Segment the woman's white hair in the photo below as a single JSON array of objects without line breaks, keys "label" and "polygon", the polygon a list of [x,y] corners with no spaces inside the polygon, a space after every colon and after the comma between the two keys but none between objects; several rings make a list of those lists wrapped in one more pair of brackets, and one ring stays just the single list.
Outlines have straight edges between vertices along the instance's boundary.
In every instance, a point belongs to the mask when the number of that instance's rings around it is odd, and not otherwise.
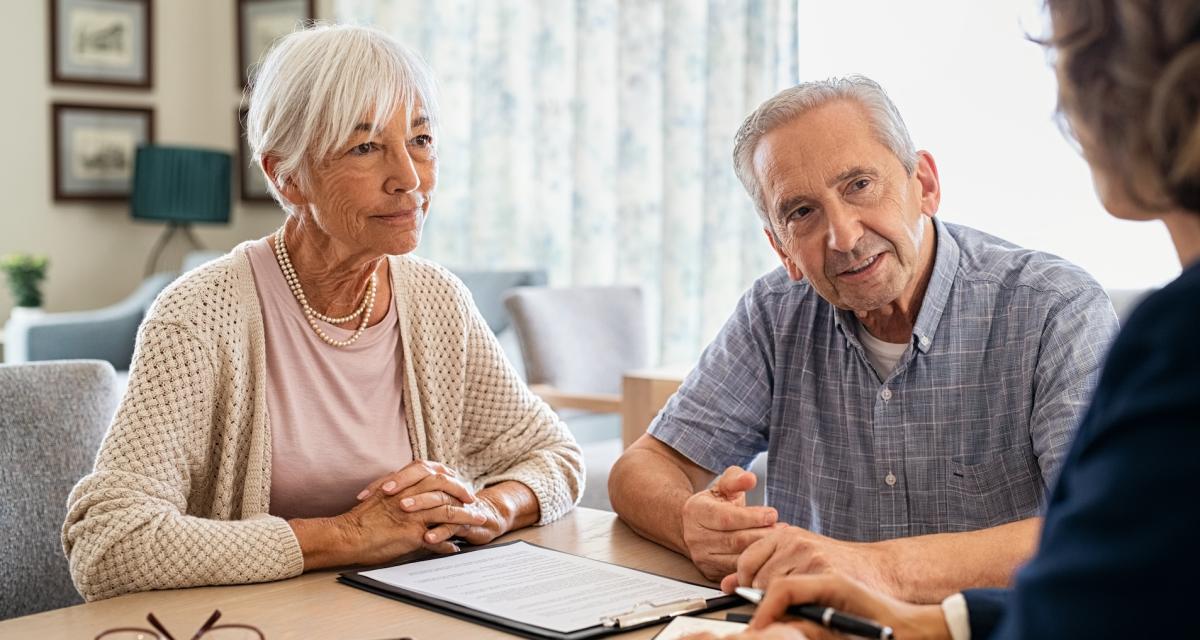
[{"label": "woman's white hair", "polygon": [[735,172],[752,199],[765,229],[772,229],[767,208],[758,179],[754,172],[753,157],[759,142],[766,134],[815,108],[837,100],[854,100],[865,108],[878,140],[897,157],[910,176],[915,171],[918,160],[917,153],[900,113],[879,84],[859,74],[851,76],[808,82],[783,90],[765,102],[746,118],[736,135],[733,156]]},{"label": "woman's white hair", "polygon": [[312,168],[346,143],[359,123],[369,122],[378,130],[385,126],[399,108],[405,110],[406,120],[419,102],[434,129],[437,111],[434,77],[420,56],[387,34],[374,28],[346,25],[314,25],[280,38],[264,57],[248,90],[250,97],[245,129],[253,161],[261,168],[264,155],[276,158],[276,181],[267,180],[271,194],[287,211],[291,208],[278,189],[290,179],[303,189],[309,182]]}]

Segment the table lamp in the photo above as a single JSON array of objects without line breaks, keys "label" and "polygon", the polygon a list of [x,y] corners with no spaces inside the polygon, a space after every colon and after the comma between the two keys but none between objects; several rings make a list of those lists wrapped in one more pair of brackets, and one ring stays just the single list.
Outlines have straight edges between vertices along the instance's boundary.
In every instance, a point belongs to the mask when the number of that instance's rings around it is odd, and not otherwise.
[{"label": "table lamp", "polygon": [[167,227],[156,242],[147,263],[147,275],[152,274],[163,249],[177,232],[181,232],[196,250],[202,248],[191,229],[191,223],[228,223],[231,199],[231,153],[203,149],[154,145],[142,145],[136,151],[131,202],[131,211],[133,219],[167,221]]}]

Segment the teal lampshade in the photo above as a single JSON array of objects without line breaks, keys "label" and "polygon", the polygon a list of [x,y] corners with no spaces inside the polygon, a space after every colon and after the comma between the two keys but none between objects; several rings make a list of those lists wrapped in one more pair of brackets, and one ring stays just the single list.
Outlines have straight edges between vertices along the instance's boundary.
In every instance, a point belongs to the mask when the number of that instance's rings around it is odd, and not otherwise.
[{"label": "teal lampshade", "polygon": [[229,221],[231,197],[231,154],[217,151],[191,148],[148,145],[138,147],[135,160],[131,208],[133,218],[182,222],[224,223]]}]

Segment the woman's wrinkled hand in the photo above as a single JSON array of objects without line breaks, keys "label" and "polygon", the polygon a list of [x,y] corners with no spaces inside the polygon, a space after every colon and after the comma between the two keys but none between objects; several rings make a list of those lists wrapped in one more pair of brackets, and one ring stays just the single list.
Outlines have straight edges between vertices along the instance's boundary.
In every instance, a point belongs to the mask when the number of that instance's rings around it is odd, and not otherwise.
[{"label": "woman's wrinkled hand", "polygon": [[452,553],[458,551],[458,547],[441,536],[430,536],[431,529],[441,527],[478,527],[486,524],[486,517],[475,510],[458,504],[449,504],[410,512],[404,509],[400,497],[377,493],[362,501],[348,512],[340,516],[339,529],[347,547],[352,550],[355,564],[380,564],[423,548],[438,553]]},{"label": "woman's wrinkled hand", "polygon": [[[422,538],[426,549],[441,553],[453,552],[458,549],[447,541],[456,537],[476,545],[490,542],[507,531],[510,525],[502,512],[485,494],[477,495],[470,484],[462,480],[454,469],[437,462],[418,460],[397,471],[375,480],[357,496],[360,501],[375,495],[394,497],[399,500],[400,509],[413,514],[431,511],[432,525]],[[477,525],[448,520],[438,521],[439,513],[457,513],[441,511],[447,507],[459,508],[484,517],[482,524]]]},{"label": "woman's wrinkled hand", "polygon": [[373,481],[357,495],[357,500],[362,501],[376,494],[400,497],[405,506],[418,510],[451,504],[451,498],[462,504],[474,502],[474,493],[469,484],[461,480],[455,470],[438,462],[416,460],[397,471],[385,475]]}]

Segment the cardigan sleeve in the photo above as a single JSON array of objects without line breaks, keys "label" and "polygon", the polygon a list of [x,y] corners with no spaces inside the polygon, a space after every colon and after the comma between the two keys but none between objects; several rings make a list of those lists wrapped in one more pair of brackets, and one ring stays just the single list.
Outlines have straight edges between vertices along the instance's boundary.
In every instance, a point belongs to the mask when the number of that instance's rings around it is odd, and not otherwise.
[{"label": "cardigan sleeve", "polygon": [[465,305],[466,341],[466,385],[463,412],[464,458],[476,472],[476,484],[486,486],[509,480],[518,481],[530,488],[538,499],[540,510],[539,526],[553,522],[571,510],[581,497],[584,487],[583,454],[565,424],[547,404],[530,391],[504,356],[501,346],[463,288],[462,299]]},{"label": "cardigan sleeve", "polygon": [[190,502],[240,504],[240,497],[226,495],[235,483],[233,478],[204,479],[217,462],[211,459],[233,449],[229,432],[213,428],[219,412],[214,410],[217,382],[209,356],[201,342],[181,324],[148,320],[140,332],[127,390],[102,444],[92,473],[82,479],[70,493],[62,537],[75,587],[89,601],[145,590],[267,581],[299,575],[304,567],[298,541],[286,521],[264,514],[241,520],[204,518],[189,514]]}]

